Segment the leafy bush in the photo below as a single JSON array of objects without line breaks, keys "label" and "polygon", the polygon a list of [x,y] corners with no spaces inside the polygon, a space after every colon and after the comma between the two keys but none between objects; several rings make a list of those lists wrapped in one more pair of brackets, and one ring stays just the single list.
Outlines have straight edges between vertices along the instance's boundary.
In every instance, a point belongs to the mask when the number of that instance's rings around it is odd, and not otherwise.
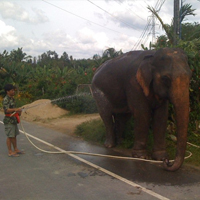
[{"label": "leafy bush", "polygon": [[195,125],[198,123],[200,123],[200,68],[199,70],[200,64],[200,51],[199,53],[200,47],[200,39],[196,39],[192,41],[187,41],[185,42],[183,41],[179,43],[179,47],[183,49],[186,53],[188,56],[188,61],[190,68],[192,71],[192,76],[190,84],[190,116],[189,131],[190,135],[192,132],[196,132],[200,133],[200,129]]}]

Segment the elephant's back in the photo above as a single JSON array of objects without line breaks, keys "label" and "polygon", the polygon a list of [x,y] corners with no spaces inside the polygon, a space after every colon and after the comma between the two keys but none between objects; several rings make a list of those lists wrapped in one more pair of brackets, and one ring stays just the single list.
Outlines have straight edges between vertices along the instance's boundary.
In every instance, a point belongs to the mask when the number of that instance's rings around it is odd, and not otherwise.
[{"label": "elephant's back", "polygon": [[130,65],[134,64],[134,61],[145,51],[131,51],[127,53],[126,53],[115,58],[109,60],[105,62],[100,66],[98,67],[94,76],[94,78],[96,77],[103,76],[111,74],[116,76],[117,74],[121,74],[126,71],[126,70]]}]

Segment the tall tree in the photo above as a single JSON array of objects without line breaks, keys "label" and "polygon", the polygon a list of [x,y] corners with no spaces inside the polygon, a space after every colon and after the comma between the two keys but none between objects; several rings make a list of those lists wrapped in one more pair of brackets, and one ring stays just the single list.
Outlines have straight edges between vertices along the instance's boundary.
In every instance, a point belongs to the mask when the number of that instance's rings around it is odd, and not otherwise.
[{"label": "tall tree", "polygon": [[10,57],[11,61],[19,62],[23,62],[21,61],[29,59],[31,58],[31,56],[27,56],[27,54],[23,52],[22,48],[18,48],[17,50],[12,50],[9,57]]},{"label": "tall tree", "polygon": [[102,57],[105,58],[113,58],[119,56],[119,55],[123,54],[121,50],[119,51],[117,51],[113,48],[109,48],[107,49],[103,52],[103,53]]}]

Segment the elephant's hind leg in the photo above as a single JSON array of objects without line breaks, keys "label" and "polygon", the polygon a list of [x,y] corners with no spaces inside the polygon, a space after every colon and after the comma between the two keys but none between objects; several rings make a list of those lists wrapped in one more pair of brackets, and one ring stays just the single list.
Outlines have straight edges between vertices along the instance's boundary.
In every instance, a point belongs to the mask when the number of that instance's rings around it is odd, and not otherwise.
[{"label": "elephant's hind leg", "polygon": [[104,142],[105,147],[110,148],[115,146],[115,142],[114,125],[112,111],[112,107],[110,103],[103,93],[99,90],[95,90],[95,92],[93,94],[96,101],[97,106],[98,110],[99,113],[102,119],[106,129],[106,137],[105,144]]},{"label": "elephant's hind leg", "polygon": [[116,140],[114,132],[114,125],[112,117],[112,115],[108,116],[103,116],[102,119],[105,125],[106,129],[106,137],[105,144],[104,142],[105,147],[110,148],[114,147],[116,144]]}]

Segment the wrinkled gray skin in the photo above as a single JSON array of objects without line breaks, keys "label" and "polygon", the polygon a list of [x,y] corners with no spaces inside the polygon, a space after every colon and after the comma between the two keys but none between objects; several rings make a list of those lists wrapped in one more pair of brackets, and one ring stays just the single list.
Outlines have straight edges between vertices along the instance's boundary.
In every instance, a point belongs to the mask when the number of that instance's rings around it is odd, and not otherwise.
[{"label": "wrinkled gray skin", "polygon": [[[188,65],[187,57],[181,49],[174,49],[167,48],[156,51],[133,51],[122,55],[106,62],[99,67],[94,76],[92,82],[92,91],[98,107],[99,113],[106,127],[106,137],[105,146],[109,148],[115,146],[116,142],[120,142],[125,123],[131,115],[134,117],[134,131],[135,137],[134,146],[132,152],[133,157],[147,158],[147,153],[146,149],[147,139],[151,118],[154,138],[154,145],[152,154],[152,158],[156,160],[163,160],[165,169],[169,171],[174,171],[180,168],[183,162],[186,148],[187,138],[187,133],[189,118],[189,84],[191,76],[191,71]],[[169,101],[173,104],[176,114],[177,136],[177,147],[175,160],[171,165],[167,158],[165,139],[165,134],[167,125],[168,111],[168,105]]]}]

